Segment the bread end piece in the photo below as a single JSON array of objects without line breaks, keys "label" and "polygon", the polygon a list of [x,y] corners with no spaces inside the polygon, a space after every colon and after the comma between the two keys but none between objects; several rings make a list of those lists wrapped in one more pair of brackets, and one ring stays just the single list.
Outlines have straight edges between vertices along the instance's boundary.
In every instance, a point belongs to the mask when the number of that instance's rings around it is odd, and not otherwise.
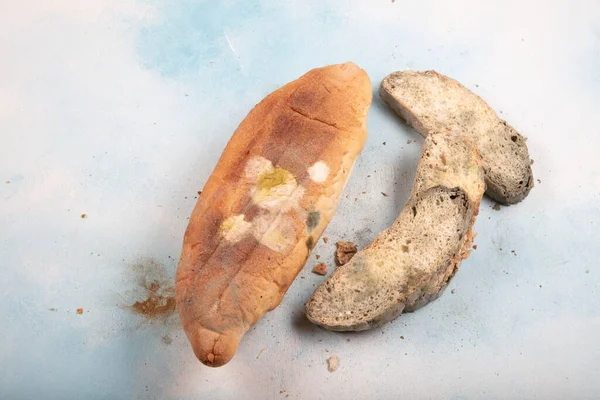
[{"label": "bread end piece", "polygon": [[243,334],[238,335],[233,332],[228,332],[220,333],[207,329],[196,324],[195,329],[188,329],[186,332],[194,353],[198,359],[205,365],[211,367],[219,367],[224,365],[230,361],[234,356],[237,350],[240,341]]}]

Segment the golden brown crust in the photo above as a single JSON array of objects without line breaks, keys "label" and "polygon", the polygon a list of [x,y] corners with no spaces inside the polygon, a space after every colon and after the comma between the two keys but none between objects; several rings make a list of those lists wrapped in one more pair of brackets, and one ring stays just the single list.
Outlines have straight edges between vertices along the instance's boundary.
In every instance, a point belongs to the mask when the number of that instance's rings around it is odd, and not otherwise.
[{"label": "golden brown crust", "polygon": [[196,355],[204,364],[217,367],[227,363],[233,356],[244,333],[261,318],[264,313],[275,308],[304,264],[309,253],[332,216],[355,159],[363,147],[366,139],[366,116],[371,100],[371,84],[365,72],[351,62],[313,70],[269,95],[252,110],[234,133],[206,184],[193,212],[185,235],[182,253],[177,272],[177,304],[184,328]]}]

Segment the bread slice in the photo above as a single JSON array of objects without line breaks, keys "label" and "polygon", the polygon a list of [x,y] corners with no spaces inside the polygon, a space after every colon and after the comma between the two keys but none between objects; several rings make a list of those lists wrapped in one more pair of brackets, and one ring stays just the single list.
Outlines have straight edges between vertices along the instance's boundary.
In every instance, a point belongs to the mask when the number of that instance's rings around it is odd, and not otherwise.
[{"label": "bread slice", "polygon": [[534,184],[529,153],[525,140],[514,128],[501,119],[485,101],[455,80],[434,71],[403,71],[391,73],[382,81],[379,92],[381,97],[396,113],[419,133],[424,136],[437,132],[453,132],[467,136],[473,140],[483,161],[488,195],[499,203],[510,204],[517,203],[526,197]]},{"label": "bread slice", "polygon": [[472,230],[485,187],[481,161],[470,139],[452,134],[436,134],[426,138],[422,151],[410,200],[392,226],[379,234],[371,245],[357,253],[348,264],[338,268],[326,281],[317,288],[306,306],[307,317],[316,324],[335,331],[363,330],[379,326],[395,318],[403,312],[413,311],[439,297],[457,271],[460,261],[468,256],[473,236]]},{"label": "bread slice", "polygon": [[318,287],[307,305],[307,316],[312,322],[331,330],[363,330],[376,327],[394,319],[408,307],[412,307],[441,280],[447,269],[460,255],[473,215],[473,207],[466,192],[459,188],[448,188],[440,186],[426,190],[421,196],[413,197],[392,226],[378,235],[377,239],[368,247],[355,255],[349,263],[337,269],[330,278]]}]

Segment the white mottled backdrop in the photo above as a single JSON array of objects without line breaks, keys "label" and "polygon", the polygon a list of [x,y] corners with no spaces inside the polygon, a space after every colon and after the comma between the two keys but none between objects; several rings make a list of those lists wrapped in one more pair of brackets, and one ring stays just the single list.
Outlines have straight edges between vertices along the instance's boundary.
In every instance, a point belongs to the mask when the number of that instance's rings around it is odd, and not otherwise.
[{"label": "white mottled backdrop", "polygon": [[[500,0],[490,1],[344,0],[220,1],[196,0],[2,0],[0,10],[0,398],[5,399],[443,399],[594,399],[600,397],[600,11],[599,0]],[[369,116],[370,135],[336,215],[313,254],[281,304],[246,335],[234,360],[218,370],[202,366],[195,358],[168,300],[185,227],[196,198],[235,127],[260,98],[314,67],[353,60],[370,74],[374,91],[387,73],[404,69],[435,69],[455,78],[482,96],[527,138],[537,185],[523,203],[496,211],[486,198],[476,226],[478,246],[442,298],[413,314],[403,316],[381,329],[357,334],[332,333],[312,326],[303,316],[303,305],[322,278],[311,273],[317,253],[332,269],[335,240],[354,240],[362,247],[394,220],[407,199],[422,140],[375,97]],[[324,363],[333,354],[340,356],[340,368],[331,374]],[[157,316],[136,312],[136,305],[158,306]]]}]

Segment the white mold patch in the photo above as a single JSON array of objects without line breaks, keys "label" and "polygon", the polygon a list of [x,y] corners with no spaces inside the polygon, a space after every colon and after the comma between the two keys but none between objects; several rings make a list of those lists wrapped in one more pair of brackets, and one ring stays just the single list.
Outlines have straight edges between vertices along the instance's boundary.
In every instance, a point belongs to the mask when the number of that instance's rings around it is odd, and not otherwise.
[{"label": "white mold patch", "polygon": [[307,170],[311,179],[315,182],[320,183],[324,182],[329,177],[330,169],[324,161],[318,161],[310,167]]}]

